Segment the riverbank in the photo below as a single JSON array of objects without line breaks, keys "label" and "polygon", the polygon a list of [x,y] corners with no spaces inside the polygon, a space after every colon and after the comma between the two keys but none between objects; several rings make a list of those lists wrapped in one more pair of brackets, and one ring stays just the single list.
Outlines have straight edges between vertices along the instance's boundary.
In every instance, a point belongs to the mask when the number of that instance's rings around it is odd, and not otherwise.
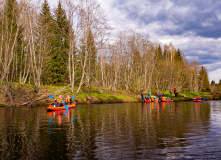
[{"label": "riverbank", "polygon": [[[59,95],[63,95],[64,99],[68,94],[71,97],[76,93],[77,87],[74,88],[74,93],[71,93],[70,87],[58,86],[41,86],[41,94],[40,96],[36,94],[34,86],[27,84],[23,85],[19,84],[13,84],[11,90],[13,97],[13,106],[20,106],[23,104],[40,106],[41,105],[47,105],[53,102]],[[111,90],[96,88],[87,88],[83,87],[80,93],[74,98],[75,102],[79,104],[102,103],[127,103],[142,102],[140,98],[140,94],[129,91],[119,90]],[[164,97],[169,97],[175,101],[189,101],[195,97],[196,94],[203,98],[207,98],[209,100],[221,100],[221,95],[213,95],[208,92],[180,92],[176,98],[174,94],[170,95],[169,91],[162,91]],[[11,104],[10,97],[4,93],[0,91],[0,106],[10,106]],[[52,99],[49,98],[48,95],[53,95],[54,98]],[[60,92],[56,92],[60,90]]]},{"label": "riverbank", "polygon": [[173,92],[172,95],[173,96],[171,96],[169,91],[163,91],[160,93],[163,93],[163,96],[168,97],[169,97],[175,101],[192,101],[190,100],[194,99],[195,96],[198,95],[202,98],[206,98],[208,100],[221,100],[221,95],[213,95],[209,92],[184,92],[186,91],[180,92],[178,94],[176,98]]},{"label": "riverbank", "polygon": [[[77,89],[77,87],[74,88],[74,93],[71,93],[71,88],[69,87],[64,88],[64,86],[41,86],[41,94],[40,96],[36,94],[35,89],[33,85],[25,84],[26,85],[17,84],[13,84],[12,89],[13,94],[14,106],[20,106],[25,103],[29,105],[35,105],[39,106],[42,105],[46,105],[46,106],[51,103],[56,99],[57,99],[59,95],[62,95],[64,99],[68,94],[71,97],[76,93]],[[114,90],[116,91],[97,88],[88,88],[82,87],[81,91],[80,92],[74,99],[75,102],[79,104],[102,103],[126,103],[130,102],[132,103],[141,101],[138,96],[132,92],[130,92],[119,90]],[[0,92],[0,106],[10,106],[10,97],[5,94],[6,93]],[[53,95],[53,99],[51,99],[47,96],[52,95]],[[59,91],[61,92],[56,92]]]}]

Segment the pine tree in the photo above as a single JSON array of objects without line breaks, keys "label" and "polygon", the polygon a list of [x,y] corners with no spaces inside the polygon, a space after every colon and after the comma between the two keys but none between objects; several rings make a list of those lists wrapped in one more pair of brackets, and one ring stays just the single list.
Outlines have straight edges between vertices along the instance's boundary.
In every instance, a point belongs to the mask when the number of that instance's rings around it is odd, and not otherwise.
[{"label": "pine tree", "polygon": [[43,82],[44,83],[48,84],[50,82],[50,78],[48,74],[50,67],[51,58],[50,54],[52,51],[52,39],[53,35],[52,31],[53,23],[53,19],[51,15],[50,8],[49,4],[48,4],[47,0],[44,0],[43,5],[42,3],[42,8],[39,15],[38,20],[38,40],[39,38],[38,44],[40,52],[42,52],[44,55],[44,61],[42,77],[41,78]]},{"label": "pine tree", "polygon": [[68,61],[68,54],[67,52],[69,48],[68,34],[69,28],[69,23],[66,17],[66,15],[65,11],[62,7],[60,1],[59,2],[58,7],[55,12],[54,22],[53,31],[54,37],[53,35],[53,40],[52,47],[53,47],[51,55],[50,70],[49,74],[51,78],[51,82],[55,84],[63,84],[68,82],[68,71],[67,67]]},{"label": "pine tree", "polygon": [[209,79],[208,78],[208,74],[205,68],[202,66],[200,71],[199,74],[199,90],[203,92],[210,92],[211,91],[210,86]]},{"label": "pine tree", "polygon": [[210,82],[212,83],[210,84],[215,86],[216,85],[214,80],[213,80]]},{"label": "pine tree", "polygon": [[[12,81],[13,79],[13,74],[16,77],[15,69],[16,65],[14,60],[15,56],[14,52],[16,51],[16,48],[14,44],[16,44],[19,31],[20,27],[18,27],[17,20],[17,16],[18,12],[17,7],[17,1],[15,0],[6,0],[5,5],[3,5],[4,9],[3,8],[1,9],[0,18],[0,33],[3,40],[3,41],[0,40],[1,51],[0,64],[0,76],[1,80]],[[11,74],[8,73],[12,72],[11,73]]]},{"label": "pine tree", "polygon": [[157,49],[156,48],[155,55],[157,60],[162,60],[163,58],[162,49],[160,43]]},{"label": "pine tree", "polygon": [[183,59],[180,49],[178,49],[175,55],[175,59],[178,61],[182,61]]},{"label": "pine tree", "polygon": [[90,29],[89,30],[86,44],[87,42],[88,55],[88,59],[86,71],[87,85],[89,87],[91,87],[92,82],[92,79],[96,78],[95,77],[96,70],[97,60],[97,50],[95,46],[94,38]]}]

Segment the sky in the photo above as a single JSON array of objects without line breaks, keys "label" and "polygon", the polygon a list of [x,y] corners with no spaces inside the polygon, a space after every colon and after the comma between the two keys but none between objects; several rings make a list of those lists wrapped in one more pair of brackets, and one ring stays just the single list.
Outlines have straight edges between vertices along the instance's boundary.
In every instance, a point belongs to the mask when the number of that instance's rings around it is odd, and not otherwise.
[{"label": "sky", "polygon": [[[113,32],[116,32],[124,30],[130,30],[132,29],[141,34],[149,35],[150,41],[158,42],[163,45],[165,44],[169,45],[170,41],[174,46],[175,48],[179,48],[185,55],[189,62],[196,60],[198,62],[206,67],[209,75],[209,81],[214,80],[217,84],[221,78],[221,0],[97,0],[107,17],[109,25],[113,28]],[[48,0],[52,3],[55,0]]]}]

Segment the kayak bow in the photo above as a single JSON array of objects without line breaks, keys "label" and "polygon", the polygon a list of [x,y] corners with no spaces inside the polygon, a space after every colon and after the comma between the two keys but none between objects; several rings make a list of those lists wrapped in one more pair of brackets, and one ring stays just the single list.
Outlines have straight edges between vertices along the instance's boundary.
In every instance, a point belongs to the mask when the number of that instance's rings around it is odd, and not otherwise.
[{"label": "kayak bow", "polygon": [[55,105],[50,104],[47,108],[47,111],[55,111],[66,110],[67,107],[64,106],[68,106],[70,108],[75,108],[76,107],[75,104],[67,105],[58,107]]}]

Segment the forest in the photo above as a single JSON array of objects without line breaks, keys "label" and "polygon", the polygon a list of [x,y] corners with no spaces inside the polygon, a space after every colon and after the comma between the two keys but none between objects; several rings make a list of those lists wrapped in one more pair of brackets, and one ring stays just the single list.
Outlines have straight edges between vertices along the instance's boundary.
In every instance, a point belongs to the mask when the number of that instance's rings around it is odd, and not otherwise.
[{"label": "forest", "polygon": [[[151,42],[147,35],[140,34],[133,30],[121,31],[117,33],[113,33],[106,16],[99,3],[94,0],[71,0],[59,1],[56,8],[51,8],[47,0],[42,1],[40,4],[34,1],[18,0],[1,0],[0,9],[0,91],[9,93],[10,85],[3,85],[16,83],[23,84],[34,84],[36,93],[41,94],[41,85],[64,86],[70,85],[72,91],[76,94],[81,92],[82,87],[90,88],[95,87],[105,89],[115,90],[119,89],[127,91],[138,92],[143,89],[147,91],[153,91],[160,90],[165,91],[176,87],[178,91],[182,91],[199,92],[203,91],[210,92],[211,89],[206,68],[196,61],[188,62],[182,50],[173,46],[172,42],[169,44],[162,44],[155,42]],[[213,91],[215,86],[217,90],[218,84],[213,84]],[[74,87],[78,88],[74,92]]]}]

